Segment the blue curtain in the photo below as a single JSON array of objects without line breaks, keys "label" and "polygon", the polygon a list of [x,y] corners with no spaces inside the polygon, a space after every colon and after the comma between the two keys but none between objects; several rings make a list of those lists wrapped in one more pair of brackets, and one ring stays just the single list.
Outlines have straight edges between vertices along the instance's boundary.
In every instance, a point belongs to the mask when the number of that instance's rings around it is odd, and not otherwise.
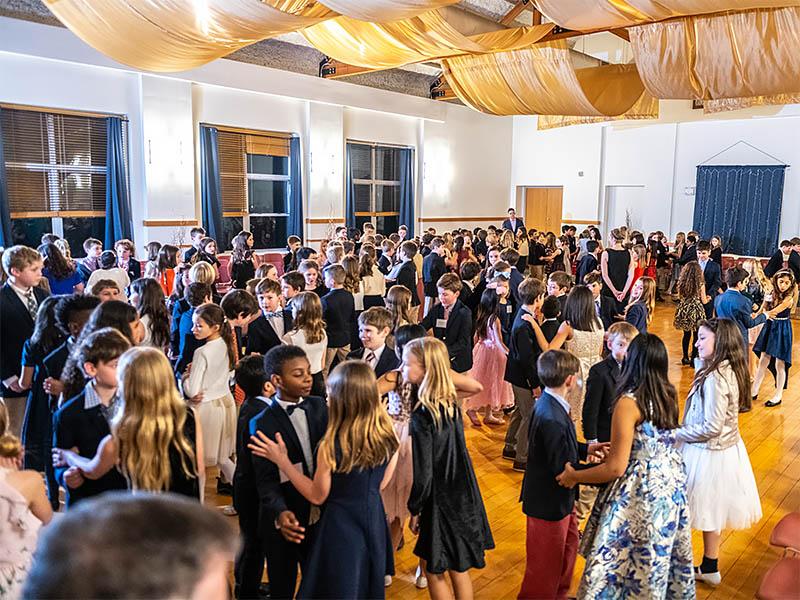
[{"label": "blue curtain", "polygon": [[222,200],[218,146],[218,131],[215,127],[201,126],[200,131],[201,171],[201,200],[202,222],[208,236],[216,240],[220,240],[222,236]]},{"label": "blue curtain", "polygon": [[698,166],[697,171],[695,208],[694,213],[694,229],[700,233],[702,239],[708,239],[714,234],[722,236],[724,251],[747,256],[770,256],[777,246],[781,216],[785,171],[785,165],[773,166]]},{"label": "blue curtain", "polygon": [[348,229],[356,227],[355,206],[355,200],[352,163],[351,158],[351,144],[347,143],[346,148],[346,208],[345,223]]},{"label": "blue curtain", "polygon": [[399,150],[400,156],[400,171],[399,175],[400,185],[400,211],[399,220],[401,225],[405,225],[408,229],[408,234],[407,239],[411,239],[415,235],[414,218],[414,193],[413,150],[409,148]]},{"label": "blue curtain", "polygon": [[107,133],[107,162],[106,197],[105,248],[113,248],[116,241],[123,238],[132,239],[132,218],[130,198],[127,184],[126,161],[125,150],[123,142],[123,123],[121,117],[106,117]]},{"label": "blue curtain", "polygon": [[2,127],[2,109],[0,109],[0,246],[5,247],[9,247],[13,245],[13,238],[9,204],[5,166],[5,160],[3,148]]},{"label": "blue curtain", "polygon": [[295,235],[304,240],[304,235],[302,181],[302,168],[300,146],[300,138],[295,136],[290,139],[290,185],[289,214],[287,226],[287,235]]}]

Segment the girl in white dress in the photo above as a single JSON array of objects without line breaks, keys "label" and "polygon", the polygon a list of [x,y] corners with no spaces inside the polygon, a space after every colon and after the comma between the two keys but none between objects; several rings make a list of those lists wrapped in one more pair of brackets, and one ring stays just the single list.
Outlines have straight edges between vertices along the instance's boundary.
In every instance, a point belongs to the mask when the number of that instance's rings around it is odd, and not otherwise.
[{"label": "girl in white dress", "polygon": [[325,329],[326,324],[322,316],[322,307],[320,298],[314,292],[300,292],[292,298],[293,324],[293,329],[285,334],[282,339],[284,343],[300,347],[305,351],[311,365],[312,381],[311,395],[325,397],[325,382],[323,376],[323,368],[328,340]]},{"label": "girl in white dress", "polygon": [[235,465],[231,459],[235,445],[236,411],[230,387],[230,382],[237,359],[233,339],[233,332],[220,307],[214,304],[205,304],[195,309],[192,331],[196,339],[205,340],[205,344],[196,350],[189,368],[183,376],[182,383],[183,392],[194,406],[202,433],[205,466],[217,465],[226,483],[232,483]]},{"label": "girl in white dress", "polygon": [[676,439],[684,444],[682,449],[687,478],[687,488],[692,528],[703,531],[703,563],[695,569],[695,578],[713,585],[720,584],[721,578],[717,563],[719,554],[720,534],[723,528],[746,529],[762,517],[760,499],[747,452],[739,432],[738,415],[742,403],[747,400],[750,391],[749,374],[740,331],[733,321],[726,319],[714,319],[700,323],[697,346],[701,366],[696,373],[690,394],[685,407],[682,427],[676,430]]}]

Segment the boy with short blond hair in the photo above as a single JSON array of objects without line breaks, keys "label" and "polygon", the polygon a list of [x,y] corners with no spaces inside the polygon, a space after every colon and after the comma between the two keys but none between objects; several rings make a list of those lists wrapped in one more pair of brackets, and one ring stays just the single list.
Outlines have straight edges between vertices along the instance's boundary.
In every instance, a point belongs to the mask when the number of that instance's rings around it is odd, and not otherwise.
[{"label": "boy with short blond hair", "polygon": [[423,319],[421,324],[425,330],[438,339],[444,342],[447,347],[450,360],[450,365],[453,370],[460,373],[465,372],[472,368],[473,333],[472,322],[472,312],[459,299],[462,286],[461,279],[453,273],[447,273],[438,279],[437,286],[439,294],[439,303],[434,306]]},{"label": "boy with short blond hair", "polygon": [[347,360],[363,360],[368,363],[375,372],[377,379],[387,372],[396,369],[400,362],[395,353],[386,347],[385,341],[390,332],[393,325],[392,315],[388,310],[382,307],[371,307],[360,314],[358,318],[359,336],[364,347],[352,352],[347,356]]}]

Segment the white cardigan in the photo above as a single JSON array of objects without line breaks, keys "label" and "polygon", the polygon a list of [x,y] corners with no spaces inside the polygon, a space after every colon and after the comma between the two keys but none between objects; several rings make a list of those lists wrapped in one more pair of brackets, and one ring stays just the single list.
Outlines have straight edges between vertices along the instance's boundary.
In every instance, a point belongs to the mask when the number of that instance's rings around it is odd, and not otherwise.
[{"label": "white cardigan", "polygon": [[202,391],[204,395],[202,403],[209,402],[230,395],[230,380],[233,374],[229,367],[228,357],[226,344],[221,337],[208,342],[196,350],[193,356],[190,373],[183,378],[183,393],[190,398]]}]

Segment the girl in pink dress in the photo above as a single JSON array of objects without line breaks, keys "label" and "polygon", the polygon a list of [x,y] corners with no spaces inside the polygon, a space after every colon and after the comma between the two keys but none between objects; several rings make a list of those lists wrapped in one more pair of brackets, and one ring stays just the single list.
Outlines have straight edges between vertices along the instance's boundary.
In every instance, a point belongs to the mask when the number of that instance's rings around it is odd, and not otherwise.
[{"label": "girl in pink dress", "polygon": [[466,413],[474,427],[480,427],[482,423],[478,416],[478,410],[483,409],[483,423],[490,425],[502,425],[504,420],[493,415],[491,411],[513,406],[513,394],[511,384],[505,381],[504,378],[508,349],[503,342],[500,315],[500,297],[494,289],[488,289],[483,292],[478,309],[474,336],[473,367],[468,374],[483,385],[483,391],[465,400]]}]

